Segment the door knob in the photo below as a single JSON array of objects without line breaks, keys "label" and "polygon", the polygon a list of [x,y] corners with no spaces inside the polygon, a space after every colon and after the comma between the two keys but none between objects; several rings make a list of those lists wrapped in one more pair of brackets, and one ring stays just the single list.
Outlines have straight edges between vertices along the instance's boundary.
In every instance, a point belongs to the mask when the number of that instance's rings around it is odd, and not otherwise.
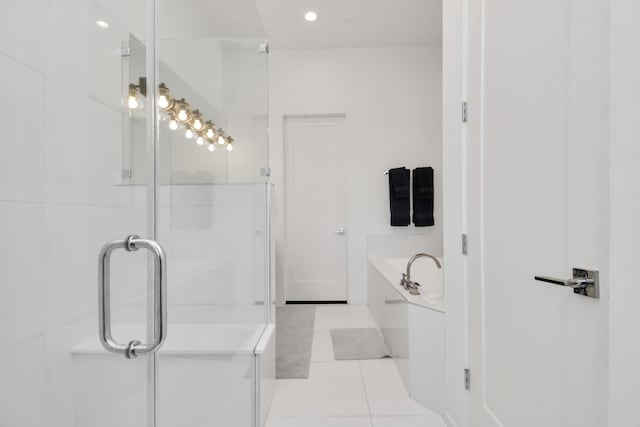
[{"label": "door knob", "polygon": [[344,228],[339,228],[335,230],[334,233],[338,235],[344,235],[346,231]]},{"label": "door knob", "polygon": [[561,279],[545,276],[535,276],[535,280],[544,282],[573,288],[573,293],[594,298],[599,298],[599,272],[596,270],[588,270],[573,268],[573,277],[569,279]]}]

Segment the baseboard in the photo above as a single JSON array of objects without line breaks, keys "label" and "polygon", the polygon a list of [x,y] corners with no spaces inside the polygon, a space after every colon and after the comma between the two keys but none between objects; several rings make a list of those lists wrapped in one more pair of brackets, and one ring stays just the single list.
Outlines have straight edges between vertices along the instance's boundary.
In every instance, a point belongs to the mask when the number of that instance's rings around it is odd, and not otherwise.
[{"label": "baseboard", "polygon": [[307,304],[319,304],[317,305],[326,304],[347,304],[347,300],[331,301],[289,301],[289,300],[285,302],[286,305]]},{"label": "baseboard", "polygon": [[447,425],[449,427],[458,427],[457,423],[455,422],[449,413],[445,410],[442,415],[442,417]]}]

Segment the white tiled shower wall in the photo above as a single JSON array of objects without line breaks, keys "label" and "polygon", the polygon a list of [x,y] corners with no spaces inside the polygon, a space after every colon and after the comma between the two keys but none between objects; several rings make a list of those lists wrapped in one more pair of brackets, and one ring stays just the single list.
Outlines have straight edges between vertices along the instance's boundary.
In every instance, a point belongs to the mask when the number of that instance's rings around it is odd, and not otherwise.
[{"label": "white tiled shower wall", "polygon": [[[90,25],[90,3],[82,0],[56,2],[55,7],[47,0],[1,1],[0,28],[0,89],[4,99],[1,109],[0,170],[0,260],[0,376],[0,425],[23,426],[71,426],[75,424],[73,360],[68,350],[75,342],[96,330],[96,253],[105,241],[119,237],[125,230],[146,231],[144,200],[133,188],[114,187],[113,173],[120,155],[120,121],[119,116],[120,58],[105,47],[111,44],[109,37],[123,37],[118,30],[100,33],[98,28]],[[132,272],[134,259],[118,259],[121,273]],[[113,295],[117,302],[138,295],[143,289],[129,289],[129,293]],[[115,274],[113,281],[123,280],[123,274]]]}]

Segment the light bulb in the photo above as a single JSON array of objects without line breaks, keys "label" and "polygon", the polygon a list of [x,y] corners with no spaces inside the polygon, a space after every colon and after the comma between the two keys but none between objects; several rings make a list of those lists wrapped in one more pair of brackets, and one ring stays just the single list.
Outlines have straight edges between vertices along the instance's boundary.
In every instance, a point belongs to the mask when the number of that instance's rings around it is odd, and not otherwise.
[{"label": "light bulb", "polygon": [[184,109],[180,109],[177,115],[177,118],[182,121],[186,121],[188,117],[188,114],[186,110]]},{"label": "light bulb", "polygon": [[204,129],[204,122],[202,114],[200,113],[198,109],[197,109],[191,114],[192,120],[192,126],[196,131],[200,131]]},{"label": "light bulb", "polygon": [[214,138],[215,134],[215,133],[212,128],[208,128],[206,132],[206,134],[207,138],[212,139]]},{"label": "light bulb", "polygon": [[139,103],[137,97],[134,95],[129,95],[128,100],[128,107],[131,109],[136,109],[139,107]]},{"label": "light bulb", "polygon": [[217,139],[217,143],[220,145],[224,145],[226,141],[224,137],[225,136],[219,135]]},{"label": "light bulb", "polygon": [[208,143],[208,150],[211,152],[215,151],[215,145],[210,143],[209,145]]},{"label": "light bulb", "polygon": [[313,22],[317,20],[318,17],[316,12],[312,11],[307,11],[304,16],[305,20],[309,22]]},{"label": "light bulb", "polygon": [[196,140],[197,145],[201,145],[200,146],[204,144],[204,138],[202,136],[198,136]]},{"label": "light bulb", "polygon": [[[133,84],[129,84],[128,91],[127,105],[129,109],[136,109],[142,107],[142,102],[141,102],[139,89],[141,86],[137,86]],[[142,85],[142,81],[141,84]]]},{"label": "light bulb", "polygon": [[169,123],[169,128],[172,130],[177,130],[179,126],[176,120],[172,119]]},{"label": "light bulb", "polygon": [[189,139],[192,139],[194,137],[194,133],[191,129],[187,129],[185,132],[185,137]]},{"label": "light bulb", "polygon": [[171,95],[170,91],[164,83],[160,83],[158,90],[159,95],[158,96],[158,107],[164,110],[168,110],[173,106],[174,100]]},{"label": "light bulb", "polygon": [[233,150],[233,145],[231,144],[227,144],[226,148],[228,152],[234,151]]},{"label": "light bulb", "polygon": [[168,108],[169,104],[169,100],[168,99],[165,95],[161,95],[158,100],[158,106],[163,109],[164,109]]}]

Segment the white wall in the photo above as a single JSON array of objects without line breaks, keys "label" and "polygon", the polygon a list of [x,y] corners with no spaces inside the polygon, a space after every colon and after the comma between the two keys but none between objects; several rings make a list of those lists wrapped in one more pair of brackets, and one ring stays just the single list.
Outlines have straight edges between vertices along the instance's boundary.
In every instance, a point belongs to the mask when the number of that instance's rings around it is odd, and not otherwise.
[{"label": "white wall", "polygon": [[638,328],[640,321],[638,306],[640,299],[640,279],[637,273],[637,265],[640,258],[640,227],[638,221],[640,217],[640,169],[637,164],[640,157],[640,122],[637,115],[640,110],[640,58],[637,53],[640,42],[640,3],[635,0],[610,0],[610,194],[610,336],[609,427],[622,427],[640,425],[639,400],[637,386],[640,381],[638,366],[640,359],[640,334]]},{"label": "white wall", "polygon": [[266,315],[264,302],[267,279],[266,281],[266,184],[218,184],[214,185],[176,185],[160,187],[160,199],[158,241],[166,248],[168,263],[168,309],[173,323],[264,323]]},{"label": "white wall", "polygon": [[269,144],[268,125],[268,55],[258,52],[258,42],[249,41],[244,43],[250,45],[243,50],[228,50],[224,52],[224,111],[227,121],[228,132],[232,135],[236,142],[234,150],[228,156],[228,182],[239,183],[264,182],[266,178],[261,175],[261,169],[268,167],[269,160],[268,155]]},{"label": "white wall", "polygon": [[[272,51],[270,59],[270,163],[278,201],[277,212],[284,212],[283,177],[283,118],[288,115],[346,114],[347,143],[344,151],[348,167],[348,218],[347,230],[348,240],[349,302],[362,304],[366,303],[366,239],[369,234],[441,233],[442,227],[441,156],[441,46],[428,47],[414,47],[289,51]],[[432,166],[435,171],[435,227],[418,229],[411,227],[389,227],[389,216],[387,178],[383,173],[387,169],[403,165],[409,168]],[[283,218],[280,214],[275,220],[277,292],[279,301],[283,301]],[[327,165],[328,174],[332,165]]]}]

